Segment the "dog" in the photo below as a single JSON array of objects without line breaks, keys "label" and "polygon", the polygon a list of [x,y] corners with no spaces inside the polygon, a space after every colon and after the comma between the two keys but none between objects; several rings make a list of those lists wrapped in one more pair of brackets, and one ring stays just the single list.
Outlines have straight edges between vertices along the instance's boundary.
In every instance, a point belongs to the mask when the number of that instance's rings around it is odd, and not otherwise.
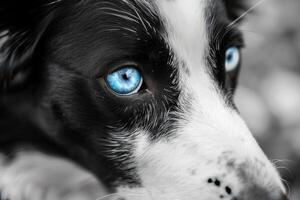
[{"label": "dog", "polygon": [[[286,190],[276,169],[264,154],[240,116],[233,99],[241,64],[241,50],[244,45],[243,38],[238,26],[244,13],[249,9],[245,1],[225,0],[33,0],[26,1],[0,0],[0,30],[5,41],[1,48],[0,85],[1,96],[0,139],[2,155],[0,165],[0,186],[2,199],[19,200],[28,199],[66,199],[62,193],[62,187],[79,195],[68,199],[84,199],[165,200],[288,200]],[[81,184],[82,180],[90,182],[83,192],[77,184]],[[88,196],[94,192],[98,194],[94,197]]]}]

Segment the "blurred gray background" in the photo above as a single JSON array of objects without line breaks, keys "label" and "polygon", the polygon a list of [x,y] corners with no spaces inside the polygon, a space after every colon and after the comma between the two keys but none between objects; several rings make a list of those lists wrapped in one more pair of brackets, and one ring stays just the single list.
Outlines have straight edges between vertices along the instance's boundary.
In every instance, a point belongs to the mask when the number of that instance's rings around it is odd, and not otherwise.
[{"label": "blurred gray background", "polygon": [[[278,168],[283,177],[286,182],[292,200],[300,200],[300,0],[265,0],[256,8],[254,13],[248,15],[246,22],[242,25],[242,30],[246,38],[246,47],[243,53],[243,68],[241,74],[239,87],[237,92],[236,101],[242,115],[262,147]],[[256,0],[250,0],[254,2],[259,2]]]}]

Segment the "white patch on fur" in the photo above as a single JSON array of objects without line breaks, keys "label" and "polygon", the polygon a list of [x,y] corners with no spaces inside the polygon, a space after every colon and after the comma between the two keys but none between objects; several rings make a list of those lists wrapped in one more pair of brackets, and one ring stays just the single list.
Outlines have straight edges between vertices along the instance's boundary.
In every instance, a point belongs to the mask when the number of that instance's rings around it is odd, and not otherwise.
[{"label": "white patch on fur", "polygon": [[103,188],[92,175],[68,161],[39,153],[23,152],[18,155],[11,163],[6,163],[4,157],[1,157],[0,162],[0,186],[3,197],[13,200],[94,200],[106,194],[106,192]]},{"label": "white patch on fur", "polygon": [[[161,200],[208,200],[219,199],[221,194],[227,199],[238,196],[241,192],[245,192],[254,185],[267,191],[275,196],[285,191],[284,187],[276,170],[266,157],[256,142],[245,124],[236,111],[229,107],[226,102],[226,97],[222,96],[215,82],[210,75],[205,56],[205,52],[208,47],[208,36],[205,18],[205,9],[210,0],[156,0],[159,9],[167,30],[166,40],[175,54],[177,66],[180,74],[180,88],[181,92],[180,101],[183,110],[178,113],[182,118],[178,125],[177,134],[174,138],[166,141],[162,140],[153,144],[148,140],[149,134],[141,131],[137,140],[135,155],[138,167],[138,173],[142,179],[143,189],[119,188],[119,192],[125,197],[131,200],[139,199],[148,200],[154,199]],[[206,183],[209,178],[218,178],[221,182],[221,187]],[[224,189],[225,185],[232,188],[232,195],[227,194]]]}]

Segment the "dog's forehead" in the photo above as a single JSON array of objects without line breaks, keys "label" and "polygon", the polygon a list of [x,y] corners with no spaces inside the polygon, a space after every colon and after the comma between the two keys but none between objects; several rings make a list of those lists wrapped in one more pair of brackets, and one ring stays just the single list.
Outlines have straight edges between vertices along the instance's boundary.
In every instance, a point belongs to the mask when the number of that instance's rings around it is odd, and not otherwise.
[{"label": "dog's forehead", "polygon": [[[209,105],[213,102],[220,98],[218,94],[212,95],[217,86],[213,77],[211,76],[212,66],[208,64],[207,60],[210,49],[210,39],[209,34],[211,34],[208,25],[208,17],[207,12],[212,12],[211,7],[211,0],[188,0],[184,1],[178,0],[161,0],[156,2],[159,13],[164,22],[166,35],[165,39],[172,50],[174,55],[174,67],[179,69],[179,84],[181,91],[181,100],[187,98],[187,99],[201,97],[202,105]],[[182,106],[187,103],[181,102]]]},{"label": "dog's forehead", "polygon": [[[204,67],[205,53],[209,48],[209,30],[206,22],[208,17],[206,14],[211,0],[157,0],[153,1],[147,0],[121,0],[103,1],[93,0],[88,3],[69,9],[71,13],[58,21],[55,25],[60,32],[51,44],[55,50],[55,57],[64,62],[66,57],[70,59],[72,67],[82,71],[84,65],[88,72],[94,73],[101,66],[105,66],[107,62],[125,57],[135,58],[139,54],[150,55],[163,49],[166,52],[170,51],[170,55],[173,54],[176,61],[184,63],[187,66],[193,66]],[[89,62],[82,63],[87,57]],[[192,65],[185,62],[197,62]],[[200,58],[203,63],[199,66]],[[138,62],[141,57],[142,56],[138,56]]]},{"label": "dog's forehead", "polygon": [[155,1],[159,10],[160,15],[164,18],[165,22],[166,28],[170,29],[175,34],[182,37],[188,41],[189,39],[189,45],[191,41],[195,41],[195,37],[199,38],[204,35],[204,30],[206,29],[205,20],[205,10],[207,6],[207,0],[188,0],[184,1],[176,0],[163,0],[159,1]]},{"label": "dog's forehead", "polygon": [[[165,27],[167,34],[166,40],[170,45],[178,59],[184,62],[184,64],[191,66],[195,66],[201,63],[203,64],[205,51],[208,46],[206,19],[205,12],[209,1],[205,0],[188,0],[184,1],[178,0],[163,0],[159,1],[156,1],[161,16],[165,22]],[[185,63],[187,62],[195,62],[193,63]]]}]

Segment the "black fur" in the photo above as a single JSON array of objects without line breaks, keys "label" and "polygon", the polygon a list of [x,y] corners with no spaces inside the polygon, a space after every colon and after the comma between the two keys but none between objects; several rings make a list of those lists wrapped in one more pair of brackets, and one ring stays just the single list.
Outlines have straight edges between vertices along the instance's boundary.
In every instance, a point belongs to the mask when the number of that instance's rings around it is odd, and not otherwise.
[{"label": "black fur", "polygon": [[223,0],[223,2],[224,2],[227,14],[230,20],[232,20],[232,21],[236,19],[248,9],[250,4],[247,1],[243,0]]},{"label": "black fur", "polygon": [[20,1],[12,0],[4,0],[0,2],[0,32],[5,34],[1,37],[6,37],[6,41],[3,46],[1,53],[2,61],[0,69],[0,91],[9,91],[19,87],[24,88],[24,84],[26,84],[29,78],[37,64],[38,57],[40,56],[38,47],[48,26],[51,21],[51,17],[50,13],[55,6],[51,0]]}]

